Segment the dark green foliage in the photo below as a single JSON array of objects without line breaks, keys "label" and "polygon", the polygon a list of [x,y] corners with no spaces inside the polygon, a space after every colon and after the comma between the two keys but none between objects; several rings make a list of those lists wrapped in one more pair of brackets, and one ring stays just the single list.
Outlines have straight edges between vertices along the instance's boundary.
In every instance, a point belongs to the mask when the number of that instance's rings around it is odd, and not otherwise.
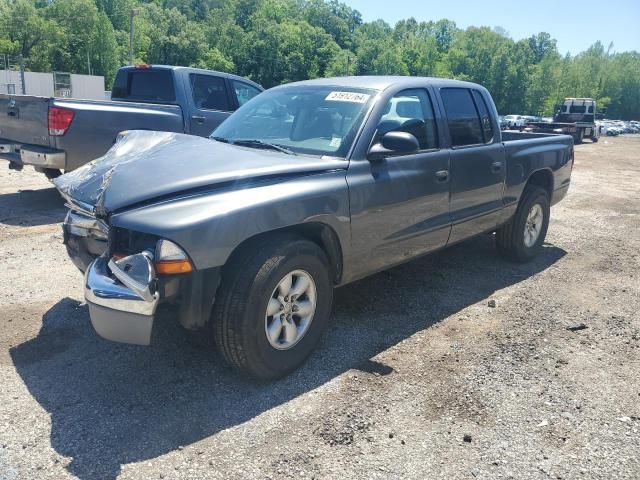
[{"label": "dark green foliage", "polygon": [[0,0],[0,53],[21,54],[27,59],[27,69],[66,71],[104,75],[109,86],[117,68],[128,63],[129,17],[132,8],[138,12],[135,18],[134,61],[194,66],[238,73],[252,78],[267,87],[286,82],[322,76],[363,74],[390,74],[451,77],[481,83],[490,90],[501,113],[552,114],[553,106],[566,96],[593,97],[609,109],[608,116],[625,119],[640,118],[640,52],[613,53],[599,42],[574,57],[560,55],[555,41],[546,31],[522,40],[512,40],[504,28],[472,27],[462,31],[450,19],[420,22],[413,18],[400,21],[393,27],[382,20],[364,23],[359,12],[336,0]]}]

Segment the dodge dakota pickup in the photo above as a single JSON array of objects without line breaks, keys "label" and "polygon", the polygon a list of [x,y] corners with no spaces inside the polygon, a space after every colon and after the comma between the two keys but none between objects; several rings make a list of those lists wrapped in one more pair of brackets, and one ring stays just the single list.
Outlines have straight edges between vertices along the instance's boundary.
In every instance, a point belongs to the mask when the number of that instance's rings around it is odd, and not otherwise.
[{"label": "dodge dakota pickup", "polygon": [[207,136],[238,107],[263,90],[261,86],[247,79],[230,74],[198,69],[147,64],[120,68],[116,75],[110,101],[88,100],[0,94],[0,159],[8,160],[10,168],[20,170],[25,165],[32,165],[50,178],[55,178],[63,171],[71,171],[93,159],[100,157],[112,146],[119,132],[123,130],[155,130],[186,133],[194,135]]},{"label": "dodge dakota pickup", "polygon": [[92,324],[99,335],[110,340],[149,345],[156,312],[168,302],[177,305],[177,320],[186,328],[210,332],[226,360],[242,372],[265,380],[283,376],[301,364],[316,346],[330,316],[333,288],[483,233],[494,233],[498,251],[516,262],[526,262],[541,252],[549,222],[550,206],[562,199],[568,191],[573,164],[573,145],[571,136],[500,132],[495,104],[486,89],[476,84],[443,79],[399,77],[351,77],[310,80],[276,87],[250,100],[214,131],[210,139],[173,133],[125,131],[106,155],[54,181],[71,208],[63,225],[65,243],[72,260],[85,273],[84,290]]}]

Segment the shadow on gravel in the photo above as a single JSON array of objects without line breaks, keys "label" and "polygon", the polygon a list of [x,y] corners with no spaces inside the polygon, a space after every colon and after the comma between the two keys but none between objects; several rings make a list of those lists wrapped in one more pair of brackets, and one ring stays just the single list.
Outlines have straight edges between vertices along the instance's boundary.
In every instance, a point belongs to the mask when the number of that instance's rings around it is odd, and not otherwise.
[{"label": "shadow on gravel", "polygon": [[64,201],[55,187],[32,190],[22,190],[14,193],[0,194],[0,224],[26,227],[58,223],[63,221],[67,210],[64,206]]},{"label": "shadow on gravel", "polygon": [[197,342],[166,314],[159,318],[152,347],[135,347],[107,342],[97,337],[90,326],[87,308],[70,299],[61,300],[44,315],[42,328],[37,337],[10,350],[17,371],[33,396],[51,416],[51,445],[61,455],[72,458],[68,471],[82,479],[114,479],[124,464],[152,459],[215,434],[224,429],[240,424],[323,384],[351,368],[379,374],[392,374],[393,370],[371,358],[402,340],[477,302],[483,301],[495,291],[514,284],[548,268],[567,253],[556,246],[546,245],[543,254],[530,264],[522,265],[509,264],[496,256],[490,236],[483,236],[441,252],[379,274],[337,290],[333,315],[334,322],[316,351],[304,366],[285,379],[271,384],[260,384],[244,379],[225,366],[217,355]]}]

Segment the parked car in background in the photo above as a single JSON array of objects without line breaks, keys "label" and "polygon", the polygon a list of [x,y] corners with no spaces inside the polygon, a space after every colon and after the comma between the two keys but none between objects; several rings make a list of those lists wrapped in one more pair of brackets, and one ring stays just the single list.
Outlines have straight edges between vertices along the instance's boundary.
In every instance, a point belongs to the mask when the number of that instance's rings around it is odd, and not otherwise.
[{"label": "parked car in background", "polygon": [[211,322],[216,345],[226,360],[240,371],[265,380],[283,376],[299,366],[314,348],[328,324],[333,288],[479,234],[495,231],[498,250],[513,261],[528,262],[541,252],[549,222],[550,206],[561,200],[568,191],[573,164],[572,137],[500,131],[494,103],[486,89],[476,84],[442,79],[407,77],[350,77],[309,80],[276,87],[248,101],[206,139],[172,133],[135,131],[125,133],[104,157],[54,181],[71,208],[64,223],[64,237],[70,257],[85,274],[85,293],[92,324],[100,336],[117,341],[149,345],[157,307],[165,303],[177,303],[176,318],[185,328],[198,329]]},{"label": "parked car in background", "polygon": [[542,118],[538,116],[525,115],[524,117],[523,115],[523,119],[525,123],[525,124],[529,122],[538,122],[542,121]]},{"label": "parked car in background", "polygon": [[504,116],[499,114],[498,119],[500,130],[506,130],[508,127],[508,123]]},{"label": "parked car in background", "polygon": [[602,121],[597,123],[601,135],[609,136],[610,137],[617,136],[622,132],[618,127],[611,123],[606,121]]},{"label": "parked car in background", "polygon": [[120,131],[136,129],[178,132],[206,137],[237,108],[263,90],[261,86],[245,78],[225,73],[190,68],[158,65],[138,65],[121,68],[116,75],[111,95],[111,101],[70,99],[0,94],[0,111],[6,111],[6,115],[0,115],[0,158],[8,160],[10,168],[21,170],[24,165],[30,165],[54,179],[62,171],[71,171],[104,154],[114,143]]},{"label": "parked car in background", "polygon": [[507,128],[510,129],[515,129],[520,130],[524,128],[525,122],[524,117],[520,115],[506,115],[505,118],[507,124]]}]

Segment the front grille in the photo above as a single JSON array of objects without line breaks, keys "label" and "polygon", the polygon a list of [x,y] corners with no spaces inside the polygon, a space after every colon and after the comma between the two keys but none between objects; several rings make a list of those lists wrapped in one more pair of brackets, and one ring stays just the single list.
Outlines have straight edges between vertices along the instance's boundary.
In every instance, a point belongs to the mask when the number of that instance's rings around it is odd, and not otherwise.
[{"label": "front grille", "polygon": [[153,251],[155,249],[155,245],[159,239],[157,236],[138,232],[113,226],[110,231],[110,256],[115,253],[128,255],[140,253],[144,250],[149,249]]}]

